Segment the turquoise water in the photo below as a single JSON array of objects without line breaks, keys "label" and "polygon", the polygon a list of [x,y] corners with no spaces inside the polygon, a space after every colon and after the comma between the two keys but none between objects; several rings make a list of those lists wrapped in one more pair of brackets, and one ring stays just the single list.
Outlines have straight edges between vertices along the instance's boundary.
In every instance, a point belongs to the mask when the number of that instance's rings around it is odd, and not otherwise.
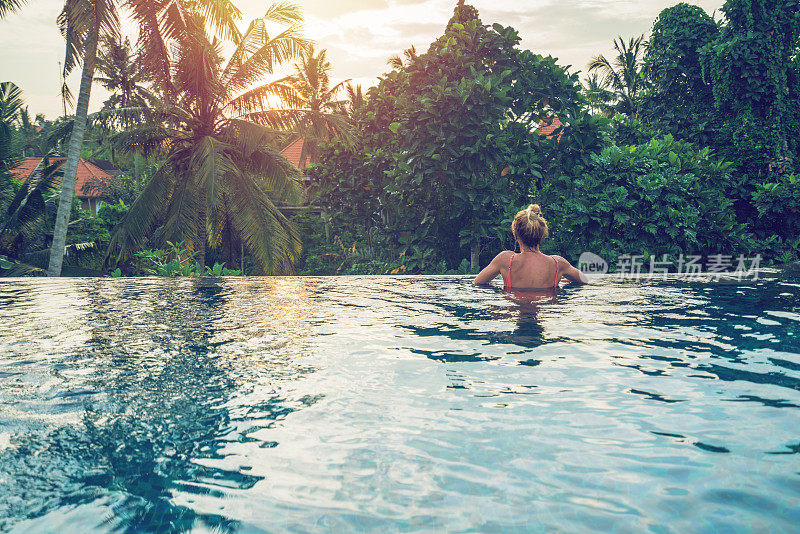
[{"label": "turquoise water", "polygon": [[634,284],[611,281],[563,291],[556,302],[518,303],[496,289],[474,288],[462,277],[382,277],[298,278],[233,279],[20,279],[0,282],[0,529],[15,532],[192,531],[203,532],[379,532],[412,531],[485,532],[574,531],[661,532],[796,532],[800,523],[800,279],[766,280],[740,285],[668,282]]}]

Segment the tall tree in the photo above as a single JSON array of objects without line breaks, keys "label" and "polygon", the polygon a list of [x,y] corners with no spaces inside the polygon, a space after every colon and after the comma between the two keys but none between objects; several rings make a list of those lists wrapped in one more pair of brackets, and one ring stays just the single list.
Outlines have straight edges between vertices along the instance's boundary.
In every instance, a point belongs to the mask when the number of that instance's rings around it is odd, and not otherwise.
[{"label": "tall tree", "polygon": [[750,176],[762,178],[772,171],[791,169],[792,151],[800,151],[800,135],[797,130],[800,102],[797,91],[798,53],[800,49],[800,17],[797,0],[727,0],[722,8],[726,21],[718,37],[701,51],[702,71],[713,87],[715,108],[723,124],[721,131],[726,144],[739,151],[735,160],[746,160],[744,171]]},{"label": "tall tree", "polygon": [[[568,103],[580,100],[576,75],[570,76],[550,57],[546,58],[518,48],[519,34],[512,28],[496,24],[490,27],[482,23],[476,9],[460,0],[443,35],[399,73],[403,82],[396,100],[397,119],[388,127],[398,138],[394,169],[390,171],[389,204],[396,206],[397,231],[405,234],[406,258],[424,255],[416,260],[426,263],[435,249],[442,251],[452,267],[457,267],[468,251],[471,267],[477,267],[481,250],[492,240],[502,240],[508,229],[500,223],[508,206],[523,204],[535,179],[540,178],[543,160],[540,143],[549,142],[532,131],[540,121],[562,111]],[[382,97],[377,92],[370,100],[380,105]]]},{"label": "tall tree", "polygon": [[587,101],[592,112],[602,114],[607,116],[614,114],[614,108],[611,104],[615,98],[615,94],[608,89],[609,86],[606,80],[600,78],[598,73],[595,72],[587,78],[583,86],[583,93]]},{"label": "tall tree", "polygon": [[[149,73],[138,56],[132,49],[129,39],[121,40],[106,36],[102,40],[97,63],[97,69],[101,76],[95,77],[95,81],[101,84],[112,93],[104,104],[104,109],[142,107],[154,104],[155,98],[152,91],[144,85],[152,81]],[[128,121],[122,120],[125,126],[129,125]]]},{"label": "tall tree", "polygon": [[[60,276],[64,254],[64,247],[74,191],[75,177],[86,127],[88,108],[97,59],[98,44],[102,38],[118,39],[120,21],[117,0],[67,0],[59,18],[59,25],[66,40],[67,49],[64,67],[65,74],[82,63],[82,72],[73,125],[68,146],[60,197],[54,228],[48,268],[48,276]],[[231,38],[238,43],[239,35],[235,22],[240,13],[228,0],[119,0],[130,12],[139,29],[144,61],[151,66],[159,81],[168,89],[169,41],[191,30],[188,26],[189,21],[202,25],[204,19],[221,34]]]},{"label": "tall tree", "polygon": [[305,139],[301,155],[301,162],[317,159],[319,143],[338,135],[349,135],[346,120],[346,100],[338,98],[341,92],[345,90],[350,80],[345,80],[331,87],[330,75],[332,67],[326,56],[326,50],[321,50],[317,54],[312,45],[302,55],[299,62],[295,63],[295,73],[274,84],[280,97],[293,108],[299,110],[307,110],[312,112],[299,125],[297,133]]},{"label": "tall tree", "polygon": [[711,83],[703,76],[700,51],[719,36],[719,28],[712,18],[699,6],[680,3],[661,12],[654,23],[652,33],[644,60],[644,68],[648,81],[648,88],[642,99],[641,114],[643,120],[677,137],[705,144],[709,143],[713,120],[713,95]]},{"label": "tall tree", "polygon": [[[154,239],[160,244],[167,240],[184,241],[197,255],[197,261],[204,267],[207,246],[219,248],[225,235],[232,234],[247,248],[259,272],[272,273],[287,270],[300,253],[301,242],[297,231],[275,206],[275,202],[298,202],[303,195],[297,169],[273,148],[275,137],[280,134],[271,126],[298,123],[319,112],[304,112],[294,118],[271,108],[270,97],[277,89],[270,84],[254,87],[254,83],[282,63],[300,56],[309,43],[299,33],[300,12],[293,5],[279,4],[271,7],[264,18],[253,21],[228,61],[223,61],[221,43],[199,32],[179,38],[170,83],[174,89],[174,102],[146,114],[148,121],[117,135],[115,141],[121,148],[138,149],[163,161],[116,230],[109,251],[118,261],[144,244],[155,227],[160,227]],[[273,37],[268,34],[267,26],[270,22],[290,23],[289,27]]]},{"label": "tall tree", "polygon": [[75,178],[86,126],[90,94],[96,62],[98,43],[102,35],[117,36],[119,31],[119,16],[113,0],[68,0],[59,18],[59,24],[67,42],[67,51],[64,68],[65,72],[70,72],[79,62],[83,63],[80,87],[75,112],[74,122],[68,146],[59,202],[54,228],[48,268],[48,276],[60,276],[66,241],[67,227],[71,212]]},{"label": "tall tree", "polygon": [[614,91],[616,98],[615,108],[619,112],[631,116],[635,116],[637,111],[637,98],[645,87],[645,79],[642,72],[642,60],[646,45],[643,35],[636,38],[630,38],[627,43],[620,35],[614,41],[614,48],[617,54],[610,60],[603,55],[596,56],[587,65],[589,73],[598,72],[601,76],[602,82]]}]

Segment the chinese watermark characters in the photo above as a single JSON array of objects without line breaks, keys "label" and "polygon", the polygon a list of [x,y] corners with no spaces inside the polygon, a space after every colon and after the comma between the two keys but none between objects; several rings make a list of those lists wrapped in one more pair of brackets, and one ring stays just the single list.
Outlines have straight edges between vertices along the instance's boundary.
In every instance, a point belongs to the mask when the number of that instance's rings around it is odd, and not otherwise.
[{"label": "chinese watermark characters", "polygon": [[[721,254],[715,254],[704,257],[700,255],[687,255],[681,254],[676,257],[672,257],[666,254],[659,256],[650,256],[646,261],[644,255],[635,255],[623,254],[618,257],[613,274],[624,280],[638,281],[642,280],[667,279],[718,281],[724,278],[737,281],[758,279],[760,264],[762,258],[760,254],[750,257],[741,254],[737,256]],[[600,256],[585,251],[579,258],[577,268],[588,275],[598,275],[607,273],[610,267]]]}]

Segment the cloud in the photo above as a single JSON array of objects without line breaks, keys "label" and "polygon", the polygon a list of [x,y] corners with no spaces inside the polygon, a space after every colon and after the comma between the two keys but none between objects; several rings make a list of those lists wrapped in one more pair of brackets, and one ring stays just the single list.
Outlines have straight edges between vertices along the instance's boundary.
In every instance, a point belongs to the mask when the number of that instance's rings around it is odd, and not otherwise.
[{"label": "cloud", "polygon": [[[386,60],[413,45],[422,53],[442,33],[453,11],[455,0],[297,0],[305,12],[305,33],[317,42],[317,48],[327,48],[335,79],[356,78],[365,81],[373,80],[388,70]],[[661,10],[675,4],[678,0],[472,0],[472,4],[478,9],[484,23],[498,23],[518,29],[524,47],[541,54],[557,57],[561,65],[573,65],[572,71],[582,70],[593,55],[611,53],[611,41],[618,35],[629,37],[649,32],[655,18]],[[0,21],[0,80],[10,79],[23,87],[32,110],[46,112],[50,117],[59,113],[60,101],[58,97],[58,62],[63,59],[64,46],[54,22],[64,0],[37,0],[29,3],[22,13]],[[235,0],[244,13],[244,23],[263,14],[266,3],[262,0]],[[723,0],[699,0],[694,2],[710,12],[721,7]],[[92,109],[98,109],[104,97],[96,86],[97,93],[92,100]]]},{"label": "cloud", "polygon": [[[593,55],[610,53],[612,40],[618,35],[628,37],[648,33],[655,18],[661,10],[675,3],[655,0],[519,0],[515,1],[473,0],[473,4],[479,11],[484,23],[498,23],[512,26],[519,31],[523,46],[535,52],[557,57],[562,65],[573,65],[572,71],[582,70]],[[349,75],[370,77],[386,71],[385,60],[413,45],[420,51],[425,51],[430,43],[442,33],[455,5],[454,0],[407,0],[403,2],[390,0],[384,3],[374,2],[367,8],[351,10],[331,18],[324,18],[313,13],[313,5],[308,5],[307,24],[308,34],[318,41],[320,47],[327,47],[336,75],[343,77]],[[697,3],[709,11],[719,8],[723,0],[702,0]]]}]

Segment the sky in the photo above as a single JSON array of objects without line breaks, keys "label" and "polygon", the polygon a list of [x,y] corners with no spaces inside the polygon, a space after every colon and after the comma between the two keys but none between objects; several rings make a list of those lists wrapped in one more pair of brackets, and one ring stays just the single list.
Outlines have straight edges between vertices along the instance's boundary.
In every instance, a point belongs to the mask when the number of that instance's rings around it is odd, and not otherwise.
[{"label": "sky", "polygon": [[[366,87],[375,83],[377,77],[388,71],[387,59],[413,45],[423,53],[432,41],[443,33],[445,25],[451,16],[456,0],[294,0],[304,10],[306,35],[317,43],[316,48],[326,48],[332,65],[334,82],[350,78]],[[517,29],[522,39],[521,46],[535,52],[556,57],[563,66],[572,65],[572,71],[585,71],[585,65],[595,54],[611,54],[612,41],[618,34],[627,37],[648,34],[656,17],[661,10],[679,2],[652,0],[472,0],[485,24],[499,23]],[[55,22],[64,0],[30,0],[23,11],[0,21],[0,81],[12,81],[21,87],[32,114],[43,113],[50,119],[61,114],[59,62],[63,60],[64,44]],[[242,30],[251,19],[262,16],[270,2],[262,0],[237,0],[236,5],[243,11]],[[722,0],[688,0],[718,17]],[[101,87],[94,85],[90,110],[99,109],[107,95]],[[77,93],[78,73],[69,79],[73,93]]]}]

